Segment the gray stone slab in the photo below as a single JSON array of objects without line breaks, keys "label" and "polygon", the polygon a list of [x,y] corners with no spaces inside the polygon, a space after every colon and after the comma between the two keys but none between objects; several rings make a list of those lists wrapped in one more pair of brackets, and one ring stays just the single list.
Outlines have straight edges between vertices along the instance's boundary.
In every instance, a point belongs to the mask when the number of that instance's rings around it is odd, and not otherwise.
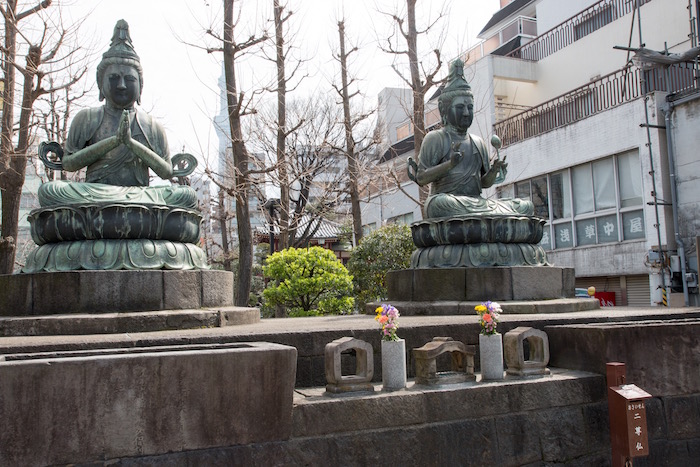
[{"label": "gray stone slab", "polygon": [[82,355],[0,362],[0,412],[4,426],[0,433],[0,465],[46,465],[80,463],[125,457],[130,457],[288,439],[291,433],[294,374],[296,365],[296,349],[266,342],[217,346],[204,346],[151,349],[121,349],[113,353],[102,351],[90,356]]},{"label": "gray stone slab", "polygon": [[466,270],[466,300],[471,301],[504,301],[513,299],[512,281],[510,268],[471,268]]},{"label": "gray stone slab", "polygon": [[414,300],[413,293],[414,283],[413,270],[409,269],[390,271],[386,276],[386,280],[387,290],[392,291],[389,296],[390,300]]},{"label": "gray stone slab", "polygon": [[554,267],[511,267],[513,296],[513,300],[537,300],[559,298],[563,298],[562,268]]},{"label": "gray stone slab", "polygon": [[[293,437],[317,436],[341,431],[370,430],[412,425],[420,422],[433,424],[459,420],[500,416],[517,413],[533,413],[551,408],[594,403],[605,401],[604,377],[588,373],[556,369],[550,377],[537,379],[484,383],[474,382],[433,387],[409,384],[406,390],[390,393],[391,397],[384,395],[333,400],[331,406],[328,398],[322,398],[323,388],[305,389],[307,397],[295,399],[295,420]],[[343,419],[342,425],[336,422]],[[498,405],[493,401],[501,401]]]},{"label": "gray stone slab", "polygon": [[[501,446],[517,446],[518,449],[501,450],[501,465],[521,466],[530,463],[534,463],[541,460],[541,440],[538,432],[532,429],[533,420],[532,414],[515,414],[511,416],[500,416],[495,418],[496,432],[498,436],[498,444]],[[542,440],[544,443],[548,440]]]},{"label": "gray stone slab", "polygon": [[575,278],[573,269],[543,266],[537,267],[520,266],[516,267],[452,268],[419,268],[391,272],[387,278],[388,297],[392,301],[418,301],[422,302],[459,301],[507,301],[548,300],[574,297],[574,286]]},{"label": "gray stone slab", "polygon": [[413,269],[413,275],[414,285],[413,300],[418,301],[433,301],[437,300],[452,301],[464,300],[465,296],[466,272],[465,268],[444,268],[442,269]]},{"label": "gray stone slab", "polygon": [[575,297],[575,268],[562,268],[562,281],[563,297]]},{"label": "gray stone slab", "polygon": [[201,307],[227,306],[233,305],[233,292],[234,282],[233,273],[229,271],[211,270],[200,270],[201,280],[201,288],[202,292],[201,299]]},{"label": "gray stone slab", "polygon": [[566,325],[545,327],[550,343],[550,365],[592,371],[604,374],[606,362],[625,362],[627,370],[627,382],[635,384],[651,394],[678,395],[700,393],[700,379],[697,374],[700,363],[700,319],[686,319],[662,322],[652,321]]},{"label": "gray stone slab", "polygon": [[[672,439],[686,439],[699,437],[700,433],[700,395],[695,394],[691,396],[679,396],[666,398],[664,406],[666,420],[672,421],[668,427],[668,436]],[[649,415],[647,412],[647,418],[649,421]]]},{"label": "gray stone slab", "polygon": [[32,277],[15,274],[4,275],[0,275],[0,291],[2,291],[2,299],[0,299],[0,316],[19,316],[31,314],[32,310]]},{"label": "gray stone slab", "polygon": [[163,309],[163,273],[159,271],[140,270],[136,271],[116,270],[118,271],[92,271],[80,274],[79,307],[74,312],[90,313],[126,312],[144,310],[158,310]]},{"label": "gray stone slab", "polygon": [[202,306],[202,278],[199,270],[187,270],[185,271],[163,271],[163,307],[166,309],[177,309],[198,308]]},{"label": "gray stone slab", "polygon": [[[83,311],[81,309],[80,284],[82,272],[69,272],[45,273],[32,274],[32,315],[58,314],[61,313],[78,313]],[[94,292],[99,294],[99,290]]]},{"label": "gray stone slab", "polygon": [[[505,314],[558,314],[590,311],[600,309],[598,299],[572,299],[535,300],[531,301],[498,301]],[[423,301],[417,302],[392,301],[391,303],[398,308],[403,316],[436,316],[459,315],[470,315],[475,314],[474,307],[482,301]],[[372,313],[377,303],[371,303],[366,306],[366,313]]]},{"label": "gray stone slab", "polygon": [[590,448],[586,443],[581,441],[586,439],[586,426],[587,422],[584,418],[580,407],[563,407],[555,410],[542,411],[534,414],[533,427],[540,435],[542,447],[542,457],[545,462],[556,462],[581,456],[586,454]]},{"label": "gray stone slab", "polygon": [[45,336],[107,334],[149,332],[172,330],[195,329],[250,324],[260,321],[260,314],[258,308],[224,307],[215,309],[174,310],[160,311],[53,315],[38,317],[9,317],[0,319],[0,337],[19,336]]},{"label": "gray stone slab", "polygon": [[260,321],[260,311],[258,308],[240,307],[230,306],[232,307],[218,308],[220,322],[219,323],[220,326],[228,326],[252,324],[256,323]]},{"label": "gray stone slab", "polygon": [[206,301],[206,307],[232,306],[233,300],[233,276],[231,272],[200,270],[179,271],[161,270],[118,270],[114,271],[73,271],[0,276],[0,286],[9,292],[0,294],[0,316],[37,316],[78,313],[100,313],[181,309],[194,309],[203,307],[202,300]]}]

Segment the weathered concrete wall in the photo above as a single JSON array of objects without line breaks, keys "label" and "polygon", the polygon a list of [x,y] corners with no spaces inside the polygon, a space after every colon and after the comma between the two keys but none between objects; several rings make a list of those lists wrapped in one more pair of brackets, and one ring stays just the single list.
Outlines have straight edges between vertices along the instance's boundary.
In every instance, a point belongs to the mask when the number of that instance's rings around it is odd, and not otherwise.
[{"label": "weathered concrete wall", "polygon": [[[298,389],[293,414],[292,436],[288,441],[258,443],[145,457],[109,460],[110,465],[136,466],[151,465],[344,465],[351,466],[380,465],[390,462],[397,465],[497,465],[501,466],[544,465],[578,466],[611,465],[605,379],[603,375],[552,368],[553,376],[529,380],[508,380],[498,383],[468,383],[426,390],[413,386],[404,391],[361,396],[323,397],[321,389]],[[609,359],[626,361],[628,381],[652,392],[655,397],[646,403],[651,456],[633,460],[636,467],[694,465],[700,457],[700,384],[698,369],[700,328],[692,322],[680,321],[667,323],[649,322],[592,326],[547,326],[552,360],[576,367],[589,366],[599,371]],[[435,326],[424,331],[429,334],[452,335],[459,339],[462,332]],[[655,375],[666,365],[679,381],[666,383],[667,375]],[[405,330],[409,340],[420,337],[416,330]],[[320,344],[328,334],[317,335]]]},{"label": "weathered concrete wall", "polygon": [[318,465],[367,466],[371,465],[472,466],[561,465],[579,466],[605,465],[609,456],[604,377],[587,373],[563,371],[549,377],[527,380],[513,380],[502,383],[469,383],[449,385],[434,389],[423,389],[413,386],[404,391],[366,396],[324,397],[319,390],[303,391],[295,400],[293,433],[290,441],[253,444],[135,459],[114,459],[110,465],[219,465],[223,466]]},{"label": "weathered concrete wall", "polygon": [[8,361],[0,361],[0,418],[4,427],[0,431],[0,465],[40,465],[87,462],[118,457],[142,456],[251,443],[285,440],[290,437],[296,354],[296,349],[269,343],[123,349],[45,356],[5,357]]},{"label": "weathered concrete wall", "polygon": [[653,395],[675,396],[693,394],[700,394],[700,318],[679,320],[565,325],[544,327],[549,337],[551,361],[552,366],[589,371],[605,375],[605,366],[607,362],[621,362],[627,365],[627,381],[637,385]]},{"label": "weathered concrete wall", "polygon": [[635,384],[655,396],[646,402],[650,445],[650,457],[633,461],[635,466],[655,466],[696,465],[700,459],[700,318],[677,320],[577,325],[545,326],[549,338],[551,361],[553,365],[595,372],[604,374],[606,362],[621,362],[626,364],[626,382]]}]

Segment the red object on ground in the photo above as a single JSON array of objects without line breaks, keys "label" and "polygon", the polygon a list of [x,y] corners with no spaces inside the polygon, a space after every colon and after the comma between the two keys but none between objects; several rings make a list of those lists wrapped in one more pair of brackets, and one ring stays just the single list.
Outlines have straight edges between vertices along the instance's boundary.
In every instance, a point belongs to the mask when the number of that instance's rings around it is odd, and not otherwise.
[{"label": "red object on ground", "polygon": [[612,306],[616,306],[615,297],[615,292],[595,292],[594,297],[598,299],[601,307]]}]

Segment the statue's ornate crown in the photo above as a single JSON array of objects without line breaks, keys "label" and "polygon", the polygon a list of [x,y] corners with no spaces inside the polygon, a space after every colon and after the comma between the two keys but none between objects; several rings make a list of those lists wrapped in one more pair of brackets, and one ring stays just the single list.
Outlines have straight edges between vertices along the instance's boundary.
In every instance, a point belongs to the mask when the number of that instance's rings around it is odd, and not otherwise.
[{"label": "statue's ornate crown", "polygon": [[115,26],[109,49],[103,54],[103,59],[116,58],[131,59],[140,62],[139,56],[135,52],[129,31],[129,25],[125,20],[120,19]]},{"label": "statue's ornate crown", "polygon": [[455,59],[450,65],[450,71],[449,71],[447,83],[443,89],[439,98],[440,101],[453,98],[456,94],[465,94],[472,95],[470,86],[464,77],[464,62],[460,59]]}]

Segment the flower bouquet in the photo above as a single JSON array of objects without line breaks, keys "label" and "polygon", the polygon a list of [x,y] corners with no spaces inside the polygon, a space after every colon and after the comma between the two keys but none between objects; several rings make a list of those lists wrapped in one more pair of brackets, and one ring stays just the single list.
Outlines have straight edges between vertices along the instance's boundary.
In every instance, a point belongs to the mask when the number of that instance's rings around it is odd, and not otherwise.
[{"label": "flower bouquet", "polygon": [[500,305],[495,302],[488,301],[475,307],[476,312],[478,313],[481,330],[479,337],[479,346],[480,364],[482,380],[499,380],[503,379],[503,357],[502,336],[496,330],[500,315],[502,311]]},{"label": "flower bouquet", "polygon": [[376,313],[375,320],[379,322],[381,326],[382,340],[387,341],[398,341],[399,337],[397,336],[399,312],[395,307],[389,304],[382,304],[381,306],[377,307],[375,311]]},{"label": "flower bouquet", "polygon": [[502,311],[501,306],[496,302],[488,301],[476,306],[475,309],[479,316],[479,320],[481,327],[481,334],[488,335],[497,334],[496,328],[499,320],[500,314]]},{"label": "flower bouquet", "polygon": [[406,361],[405,340],[399,338],[397,334],[398,326],[399,311],[393,306],[389,304],[383,304],[375,309],[376,313],[375,320],[379,322],[381,326],[381,345],[382,377],[383,386],[384,390],[389,391],[397,390],[405,388],[406,384]]}]

